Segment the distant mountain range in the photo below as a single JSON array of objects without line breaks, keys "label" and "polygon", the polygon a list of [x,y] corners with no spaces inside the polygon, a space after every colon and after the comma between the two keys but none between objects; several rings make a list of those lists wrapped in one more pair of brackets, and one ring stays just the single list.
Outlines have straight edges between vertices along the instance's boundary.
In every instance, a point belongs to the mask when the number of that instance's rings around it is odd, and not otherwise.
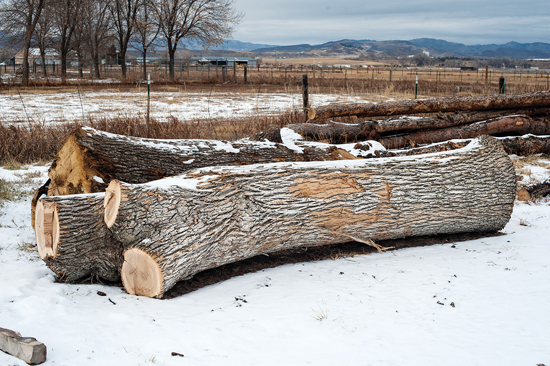
[{"label": "distant mountain range", "polygon": [[[209,48],[214,50],[242,51],[260,53],[308,53],[323,52],[373,55],[371,54],[383,54],[387,56],[394,57],[413,55],[425,51],[436,57],[445,56],[486,58],[491,57],[507,57],[517,59],[550,58],[550,43],[526,43],[510,42],[503,44],[469,45],[430,38],[420,38],[407,41],[399,40],[380,41],[370,40],[353,40],[347,39],[323,43],[318,45],[302,44],[283,46],[259,44],[229,40],[224,45]],[[203,48],[195,44],[188,43],[185,48],[192,49],[200,49]]]}]

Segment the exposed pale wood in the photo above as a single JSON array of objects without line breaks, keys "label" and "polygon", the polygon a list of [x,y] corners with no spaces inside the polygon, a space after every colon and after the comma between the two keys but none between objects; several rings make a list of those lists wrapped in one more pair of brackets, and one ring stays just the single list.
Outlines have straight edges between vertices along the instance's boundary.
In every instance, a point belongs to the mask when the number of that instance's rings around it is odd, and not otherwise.
[{"label": "exposed pale wood", "polygon": [[522,201],[528,201],[537,199],[541,198],[550,194],[550,176],[546,180],[533,184],[524,187],[519,190],[518,195],[518,199]]},{"label": "exposed pale wood", "polygon": [[21,337],[20,334],[8,329],[0,328],[0,350],[22,360],[23,361],[30,365],[40,364],[46,361],[47,353],[46,346],[32,337]]},{"label": "exposed pale wood", "polygon": [[97,194],[45,197],[40,199],[37,204],[35,233],[39,255],[57,276],[60,282],[72,282],[89,276],[110,281],[116,281],[120,279],[119,274],[122,264],[122,254],[123,250],[121,244],[112,238],[112,234],[105,226],[103,215],[104,194]]},{"label": "exposed pale wood", "polygon": [[163,281],[161,272],[156,259],[145,252],[137,248],[132,248],[124,252],[124,261],[121,272],[121,276],[123,284],[128,293],[132,295],[141,295],[149,297],[156,297],[161,295]]},{"label": "exposed pale wood", "polygon": [[[434,234],[500,230],[509,221],[515,197],[515,171],[501,144],[493,138],[484,135],[463,149],[422,156],[324,162],[266,164],[235,167],[213,167],[196,170],[185,175],[139,185],[112,181],[109,188],[116,199],[105,196],[106,211],[116,215],[110,229],[127,250],[139,249],[158,265],[162,284],[160,292],[148,290],[142,293],[136,289],[154,287],[139,276],[133,278],[130,292],[147,296],[160,297],[179,280],[190,278],[197,272],[264,253],[269,253],[300,246],[312,246],[345,242],[353,238],[364,241]],[[125,283],[130,283],[132,270],[127,270]],[[142,273],[155,273],[152,268]]]},{"label": "exposed pale wood", "polygon": [[31,224],[34,229],[35,226],[35,213],[37,202],[39,198],[44,195],[47,195],[50,181],[50,179],[48,179],[44,184],[36,190],[33,196],[31,203]]},{"label": "exposed pale wood", "polygon": [[521,116],[504,117],[485,122],[443,129],[424,131],[403,135],[383,137],[378,140],[382,145],[388,149],[395,149],[410,146],[414,147],[421,144],[427,144],[455,139],[473,138],[484,134],[495,135],[513,134],[520,135],[531,133],[537,135],[546,135],[550,134],[550,119],[543,117],[538,117],[532,118]]},{"label": "exposed pale wood", "polygon": [[534,93],[479,96],[450,97],[415,100],[393,101],[374,104],[331,105],[317,108],[309,108],[308,115],[309,120],[337,117],[350,116],[369,117],[428,113],[466,111],[483,111],[508,109],[550,107],[550,92],[538,92]]}]

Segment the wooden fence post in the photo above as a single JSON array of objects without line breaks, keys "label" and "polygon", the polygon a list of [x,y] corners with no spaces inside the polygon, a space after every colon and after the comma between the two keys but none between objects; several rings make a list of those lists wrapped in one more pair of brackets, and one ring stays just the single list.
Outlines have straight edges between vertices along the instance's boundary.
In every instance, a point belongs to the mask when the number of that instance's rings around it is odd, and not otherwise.
[{"label": "wooden fence post", "polygon": [[244,70],[244,82],[246,85],[247,81],[247,65],[243,65],[244,69],[243,72]]},{"label": "wooden fence post", "polygon": [[307,74],[303,74],[302,78],[303,88],[303,105],[305,117],[306,122],[308,118],[309,99],[308,90],[308,76]]}]

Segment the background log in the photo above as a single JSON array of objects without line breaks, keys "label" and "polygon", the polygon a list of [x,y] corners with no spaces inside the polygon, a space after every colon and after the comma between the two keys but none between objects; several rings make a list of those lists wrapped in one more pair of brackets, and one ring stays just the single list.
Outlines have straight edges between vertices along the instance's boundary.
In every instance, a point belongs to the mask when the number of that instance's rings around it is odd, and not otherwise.
[{"label": "background log", "polygon": [[550,107],[550,92],[537,92],[535,93],[513,94],[505,94],[482,96],[471,96],[436,98],[417,100],[408,100],[366,104],[340,105],[331,105],[314,109],[310,108],[308,112],[308,119],[312,120],[326,118],[350,116],[369,117],[413,114],[447,112],[482,111],[509,109]]},{"label": "background log", "polygon": [[405,116],[383,120],[364,121],[356,124],[350,124],[331,121],[325,124],[304,123],[287,125],[286,127],[291,129],[307,139],[317,141],[340,144],[355,141],[372,140],[376,140],[382,135],[394,132],[410,132],[416,130],[431,130],[458,126],[512,115],[533,116],[549,116],[550,108],[532,108],[530,109],[502,110],[498,111],[462,112],[447,114],[440,114],[434,117],[423,117]]},{"label": "background log", "polygon": [[159,297],[179,280],[189,278],[200,271],[257,255],[300,246],[313,246],[338,243],[354,240],[373,244],[371,240],[474,231],[497,231],[509,221],[515,196],[515,170],[498,140],[484,136],[462,149],[421,157],[406,157],[330,162],[255,165],[239,167],[204,168],[185,175],[140,185],[112,181],[105,196],[105,219],[115,238],[123,243],[126,250],[121,276],[126,290],[132,294]]},{"label": "background log", "polygon": [[414,147],[421,144],[427,144],[455,139],[474,138],[483,134],[496,135],[512,134],[521,135],[527,134],[546,135],[550,134],[550,121],[544,117],[528,118],[530,117],[515,116],[517,117],[504,117],[485,122],[476,123],[468,125],[436,130],[430,130],[395,136],[389,136],[381,138],[378,141],[387,149],[396,149],[410,146]]},{"label": "background log", "polygon": [[98,278],[110,281],[117,281],[121,278],[119,272],[122,265],[122,245],[113,238],[111,233],[105,226],[103,215],[104,192],[97,194],[45,197],[38,200],[36,211],[36,219],[35,232],[37,243],[37,248],[40,256],[57,276],[60,282],[73,282],[90,276],[94,279]]},{"label": "background log", "polygon": [[550,176],[546,180],[530,185],[524,187],[519,190],[518,195],[518,199],[522,201],[527,201],[539,199],[550,194]]},{"label": "background log", "polygon": [[[507,154],[511,155],[512,154],[522,156],[537,154],[546,154],[550,153],[550,136],[522,135],[524,136],[512,137],[499,137],[498,139],[502,144]],[[388,156],[405,156],[418,155],[453,150],[465,147],[466,145],[470,143],[471,139],[460,139],[436,143],[421,147],[404,150],[389,150],[385,152]]]}]

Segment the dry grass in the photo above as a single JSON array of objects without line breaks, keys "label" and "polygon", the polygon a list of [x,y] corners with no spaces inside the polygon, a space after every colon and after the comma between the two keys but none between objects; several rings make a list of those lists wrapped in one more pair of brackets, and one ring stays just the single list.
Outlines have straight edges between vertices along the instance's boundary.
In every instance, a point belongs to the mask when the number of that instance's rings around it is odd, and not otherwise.
[{"label": "dry grass", "polygon": [[[75,122],[51,125],[39,124],[22,124],[16,125],[0,122],[0,165],[6,165],[11,169],[19,169],[21,165],[52,160],[61,146],[63,139],[78,127],[85,125],[100,130],[117,134],[147,138],[164,139],[203,139],[234,140],[252,136],[259,132],[266,130],[271,125],[282,127],[288,124],[303,122],[305,117],[300,111],[290,111],[277,116],[254,116],[246,118],[224,119],[200,119],[192,121],[183,121],[173,118],[167,122],[160,122],[152,118],[148,125],[143,118],[134,117],[100,118],[90,118],[84,124]],[[354,117],[339,119],[343,122],[356,122]]]}]

